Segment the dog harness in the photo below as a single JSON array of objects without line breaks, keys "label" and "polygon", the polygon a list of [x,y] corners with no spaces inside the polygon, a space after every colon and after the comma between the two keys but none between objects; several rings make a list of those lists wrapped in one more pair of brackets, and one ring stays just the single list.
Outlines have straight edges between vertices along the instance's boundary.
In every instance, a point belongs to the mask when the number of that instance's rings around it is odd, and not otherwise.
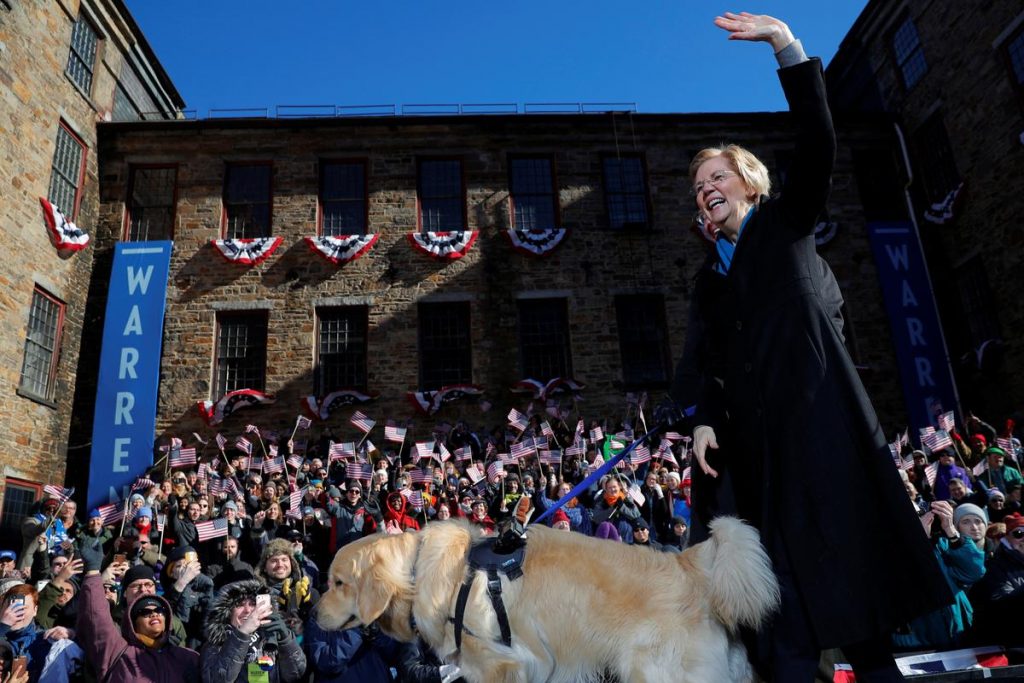
[{"label": "dog harness", "polygon": [[502,598],[501,575],[505,575],[509,581],[514,581],[522,576],[526,548],[525,544],[508,553],[498,553],[493,549],[497,539],[492,536],[471,547],[467,560],[467,573],[458,593],[454,617],[450,619],[454,626],[454,631],[456,650],[461,651],[462,634],[464,630],[470,635],[476,636],[464,625],[464,614],[470,591],[478,572],[483,570],[487,576],[487,592],[496,615],[501,633],[501,643],[511,647],[511,633],[507,613]]}]

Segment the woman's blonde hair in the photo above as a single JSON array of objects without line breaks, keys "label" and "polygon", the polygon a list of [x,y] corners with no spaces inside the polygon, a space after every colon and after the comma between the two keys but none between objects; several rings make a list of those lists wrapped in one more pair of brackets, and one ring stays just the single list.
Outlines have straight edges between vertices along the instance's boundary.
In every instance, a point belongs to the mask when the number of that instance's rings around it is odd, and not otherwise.
[{"label": "woman's blonde hair", "polygon": [[770,194],[771,184],[767,167],[750,151],[738,145],[731,144],[720,147],[709,147],[698,152],[691,161],[689,167],[689,179],[692,184],[695,180],[696,173],[703,163],[714,157],[723,156],[727,159],[747,186],[755,193],[756,197]]}]

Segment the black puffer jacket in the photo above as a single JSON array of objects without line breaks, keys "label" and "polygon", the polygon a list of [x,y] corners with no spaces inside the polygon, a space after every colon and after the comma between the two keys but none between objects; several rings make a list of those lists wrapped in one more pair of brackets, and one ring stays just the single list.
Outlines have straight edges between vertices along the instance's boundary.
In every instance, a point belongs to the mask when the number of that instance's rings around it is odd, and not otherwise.
[{"label": "black puffer jacket", "polygon": [[227,584],[219,591],[211,606],[206,625],[206,641],[201,650],[200,668],[203,681],[208,683],[249,682],[249,665],[268,667],[268,680],[272,683],[291,683],[302,679],[306,666],[306,658],[294,636],[276,613],[271,616],[272,623],[259,629],[250,637],[231,625],[231,611],[245,599],[255,599],[256,594],[268,592],[259,580],[248,580]]}]

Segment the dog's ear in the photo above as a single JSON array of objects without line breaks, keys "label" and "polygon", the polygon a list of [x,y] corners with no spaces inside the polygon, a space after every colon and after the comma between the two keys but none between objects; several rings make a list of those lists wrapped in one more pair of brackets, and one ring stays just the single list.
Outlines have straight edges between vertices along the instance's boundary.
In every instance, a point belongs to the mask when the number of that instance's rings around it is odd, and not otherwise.
[{"label": "dog's ear", "polygon": [[391,574],[388,570],[386,553],[381,552],[383,544],[377,543],[370,548],[364,562],[367,568],[360,577],[357,589],[358,593],[357,602],[358,617],[363,624],[370,624],[378,619],[388,607],[398,589]]}]

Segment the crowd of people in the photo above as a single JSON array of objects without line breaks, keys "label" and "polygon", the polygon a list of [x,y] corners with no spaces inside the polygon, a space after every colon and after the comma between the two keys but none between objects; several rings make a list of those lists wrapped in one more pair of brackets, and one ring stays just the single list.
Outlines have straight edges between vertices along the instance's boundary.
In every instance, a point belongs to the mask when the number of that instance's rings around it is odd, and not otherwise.
[{"label": "crowd of people", "polygon": [[[282,472],[267,473],[264,460],[231,447],[206,449],[194,467],[169,468],[165,459],[143,474],[113,520],[110,507],[80,514],[75,501],[51,493],[22,521],[23,547],[0,551],[0,647],[5,681],[348,681],[458,681],[458,669],[438,661],[423,643],[395,643],[374,624],[330,633],[317,626],[316,608],[333,554],[345,544],[369,535],[413,532],[435,522],[461,517],[493,534],[525,495],[539,515],[634,438],[627,419],[605,432],[595,422],[586,430],[540,412],[529,416],[526,428],[474,432],[463,422],[439,425],[432,442],[377,448],[365,439],[340,446],[327,433],[304,454],[290,454],[296,443],[264,431],[258,442],[291,458]],[[953,447],[934,453],[913,450],[913,466],[903,470],[910,505],[916,506],[937,560],[955,592],[955,602],[902,628],[892,636],[895,649],[949,648],[968,643],[1008,643],[1024,602],[1024,518],[1021,514],[1020,446],[1008,453],[994,444],[997,430],[972,417],[964,439],[954,433]],[[688,548],[691,511],[688,439],[672,434],[644,445],[618,468],[556,511],[545,523],[564,531],[675,554]]]}]

